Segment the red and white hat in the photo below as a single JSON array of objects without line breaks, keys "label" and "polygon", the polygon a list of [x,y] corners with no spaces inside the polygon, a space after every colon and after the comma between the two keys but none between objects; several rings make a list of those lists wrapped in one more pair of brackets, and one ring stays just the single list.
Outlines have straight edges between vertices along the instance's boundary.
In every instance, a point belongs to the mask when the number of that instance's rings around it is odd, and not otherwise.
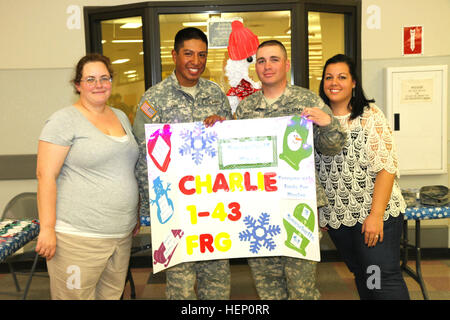
[{"label": "red and white hat", "polygon": [[259,45],[259,41],[257,36],[249,29],[244,27],[241,21],[236,20],[232,22],[232,31],[229,37],[228,50],[229,56],[231,60],[242,60],[246,58],[255,54],[257,49]]}]

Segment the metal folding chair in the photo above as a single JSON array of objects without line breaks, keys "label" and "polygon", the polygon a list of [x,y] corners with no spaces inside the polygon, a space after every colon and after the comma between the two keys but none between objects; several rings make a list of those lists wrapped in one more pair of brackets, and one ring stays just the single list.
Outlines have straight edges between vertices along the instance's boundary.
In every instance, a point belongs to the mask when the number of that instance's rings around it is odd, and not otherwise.
[{"label": "metal folding chair", "polygon": [[[8,219],[15,220],[31,220],[38,219],[37,196],[37,192],[25,192],[17,195],[9,201],[0,217],[0,220],[4,220]],[[16,253],[6,259],[5,263],[7,263],[15,284],[17,292],[20,292],[21,290],[16,274],[22,274],[22,272],[15,271],[13,263],[25,261],[33,261],[31,271],[28,273],[29,275],[22,297],[23,300],[25,300],[29,290],[39,257],[39,256],[33,249],[22,253]]]}]

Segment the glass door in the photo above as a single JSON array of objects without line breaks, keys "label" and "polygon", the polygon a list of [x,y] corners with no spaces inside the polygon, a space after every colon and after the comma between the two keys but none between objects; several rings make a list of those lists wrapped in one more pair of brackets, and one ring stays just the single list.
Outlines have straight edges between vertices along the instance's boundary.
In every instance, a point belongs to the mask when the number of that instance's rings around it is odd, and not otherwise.
[{"label": "glass door", "polygon": [[[226,66],[231,63],[227,48],[229,35],[232,31],[231,26],[232,21],[237,20],[241,21],[245,28],[249,29],[253,34],[257,36],[260,43],[267,40],[276,39],[283,43],[287,51],[288,59],[291,59],[291,11],[287,10],[285,11],[263,11],[241,12],[204,13],[186,14],[159,14],[160,38],[161,62],[161,78],[164,79],[172,73],[174,68],[171,52],[173,48],[175,34],[183,28],[191,26],[196,27],[205,32],[208,38],[209,45],[206,69],[202,77],[215,82],[220,86],[225,93],[231,88],[230,80],[226,75]],[[248,69],[248,75],[254,82],[259,82],[254,67],[254,63],[250,63]],[[290,71],[287,79],[291,79]]]},{"label": "glass door", "polygon": [[113,66],[114,74],[112,92],[109,103],[110,106],[120,109],[128,115],[131,123],[133,123],[137,105],[145,89],[145,78],[143,53],[142,18],[139,16],[135,17],[131,17],[101,21],[102,51],[105,56],[109,57]]},{"label": "glass door", "polygon": [[318,94],[321,79],[323,66],[328,59],[336,54],[340,53],[345,54],[345,15],[340,13],[314,12],[310,11],[308,14],[308,41],[309,81],[309,89]]},{"label": "glass door", "polygon": [[[174,1],[161,2],[161,6],[156,2],[145,2],[108,7],[85,7],[87,19],[86,24],[86,44],[87,52],[101,52],[110,57],[116,72],[111,103],[129,111],[131,120],[139,100],[145,89],[170,75],[174,68],[171,53],[174,37],[177,31],[187,26],[196,26],[207,34],[209,42],[208,62],[203,77],[218,83],[225,93],[232,87],[226,73],[226,68],[229,58],[226,44],[221,43],[231,29],[230,20],[239,20],[258,37],[259,42],[271,39],[277,39],[285,45],[291,64],[291,70],[288,76],[291,83],[306,87],[316,92],[320,81],[322,67],[326,59],[337,53],[346,53],[354,59],[357,65],[357,71],[361,76],[361,53],[360,38],[361,4],[352,0],[340,0],[338,5],[331,5],[327,0],[319,0],[301,5],[297,2],[277,0],[262,4],[256,0],[243,0],[242,5],[235,5],[232,0],[209,7],[209,2],[196,1],[191,7]],[[254,64],[249,64],[248,75],[253,81],[259,82],[254,69]],[[214,31],[219,30],[219,39]],[[219,25],[218,29],[213,28],[214,24]]]}]

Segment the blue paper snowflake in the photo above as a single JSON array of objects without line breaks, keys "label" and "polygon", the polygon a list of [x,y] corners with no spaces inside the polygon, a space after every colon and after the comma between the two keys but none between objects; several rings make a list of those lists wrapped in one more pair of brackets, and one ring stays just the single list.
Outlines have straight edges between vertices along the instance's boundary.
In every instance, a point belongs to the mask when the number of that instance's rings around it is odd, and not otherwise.
[{"label": "blue paper snowflake", "polygon": [[202,163],[204,153],[208,155],[212,158],[216,156],[216,150],[213,144],[217,139],[217,133],[213,132],[205,133],[206,129],[204,125],[200,122],[197,122],[193,130],[187,130],[180,133],[181,138],[184,140],[184,143],[179,149],[180,154],[183,156],[190,154],[192,155],[192,159],[197,166]]},{"label": "blue paper snowflake", "polygon": [[261,213],[257,221],[252,216],[247,216],[243,219],[247,229],[239,233],[239,237],[240,241],[250,241],[250,252],[254,253],[258,253],[262,245],[270,251],[275,249],[276,245],[273,239],[274,236],[281,233],[280,226],[276,225],[269,225],[269,221],[270,215],[266,213]]}]

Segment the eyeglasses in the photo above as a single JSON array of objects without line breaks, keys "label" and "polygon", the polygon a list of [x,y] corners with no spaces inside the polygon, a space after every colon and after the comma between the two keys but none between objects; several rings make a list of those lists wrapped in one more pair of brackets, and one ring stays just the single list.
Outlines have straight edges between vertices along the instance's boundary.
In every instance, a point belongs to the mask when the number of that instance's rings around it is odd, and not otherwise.
[{"label": "eyeglasses", "polygon": [[98,79],[97,79],[94,77],[89,77],[83,80],[80,80],[80,82],[85,82],[89,87],[93,87],[97,84],[97,80],[102,86],[105,85],[110,85],[112,82],[112,77],[104,76],[103,76]]}]

